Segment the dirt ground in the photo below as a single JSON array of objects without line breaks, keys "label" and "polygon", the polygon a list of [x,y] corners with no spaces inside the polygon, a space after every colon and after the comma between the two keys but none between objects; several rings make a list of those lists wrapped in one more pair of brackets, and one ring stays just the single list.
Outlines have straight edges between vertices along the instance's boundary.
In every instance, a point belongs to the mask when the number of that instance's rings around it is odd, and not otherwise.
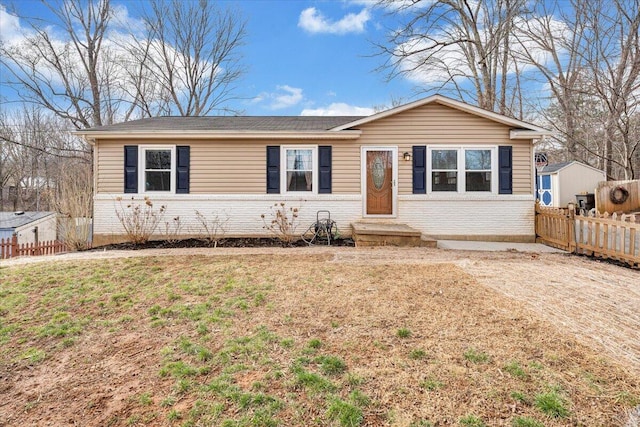
[{"label": "dirt ground", "polygon": [[[616,361],[633,376],[640,377],[640,271],[581,257],[558,253],[500,252],[480,252],[414,248],[338,248],[313,247],[309,248],[219,248],[159,249],[132,251],[96,251],[45,257],[24,258],[1,262],[5,266],[78,259],[114,260],[119,258],[179,256],[238,256],[242,258],[267,255],[321,255],[338,264],[396,265],[400,268],[415,269],[424,274],[425,268],[435,264],[454,264],[481,284],[523,304],[529,309],[531,316],[556,326],[559,330],[573,335],[579,342]],[[68,375],[70,365],[84,366],[94,377],[93,386],[84,391],[94,393],[75,406],[90,412],[93,408],[82,406],[87,399],[99,407],[105,395],[126,396],[137,387],[136,382],[140,376],[155,377],[158,383],[167,382],[154,374],[154,367],[160,362],[147,359],[146,349],[157,347],[160,339],[150,332],[141,343],[139,334],[121,335],[117,340],[105,335],[100,347],[86,345],[101,353],[94,361],[89,353],[83,360],[60,360],[46,371],[38,368],[19,372],[12,382],[20,382],[24,390],[31,388],[41,390],[44,383],[60,383],[60,375]],[[58,393],[55,388],[44,392],[42,396],[29,396],[29,402],[45,401],[64,405],[66,397]],[[109,400],[105,413],[126,412],[134,403],[123,398],[122,400]],[[113,390],[109,380],[110,375],[116,377],[130,376],[130,380],[117,386],[127,388]],[[59,425],[61,420],[52,413],[52,419],[41,419],[44,425]],[[105,369],[111,360],[122,359],[122,354],[127,354],[126,363],[115,364],[109,369]],[[82,394],[83,381],[77,380],[76,396]],[[3,392],[7,378],[0,377],[0,396]],[[66,425],[78,424],[75,415]],[[67,405],[76,405],[72,400]]]}]

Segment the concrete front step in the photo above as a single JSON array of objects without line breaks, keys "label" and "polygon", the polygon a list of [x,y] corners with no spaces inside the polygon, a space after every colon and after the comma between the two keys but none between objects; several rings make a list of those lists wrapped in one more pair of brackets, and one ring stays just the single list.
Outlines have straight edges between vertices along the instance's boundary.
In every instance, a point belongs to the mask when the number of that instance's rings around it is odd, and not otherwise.
[{"label": "concrete front step", "polygon": [[422,247],[437,247],[437,241],[427,236],[422,235],[420,231],[413,228],[405,224],[395,223],[361,222],[356,222],[351,224],[353,232],[352,236],[357,246],[399,246]]}]

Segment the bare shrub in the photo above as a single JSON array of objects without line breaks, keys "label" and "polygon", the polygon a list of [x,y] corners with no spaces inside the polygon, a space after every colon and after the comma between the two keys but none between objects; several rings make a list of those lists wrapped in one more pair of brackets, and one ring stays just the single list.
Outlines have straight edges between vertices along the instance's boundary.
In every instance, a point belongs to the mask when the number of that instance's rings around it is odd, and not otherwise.
[{"label": "bare shrub", "polygon": [[299,236],[295,234],[298,224],[299,208],[291,207],[287,207],[283,201],[270,206],[270,211],[266,214],[262,214],[263,228],[267,230],[285,244],[290,244],[298,239]]},{"label": "bare shrub", "polygon": [[211,216],[207,216],[196,210],[195,212],[196,218],[200,224],[200,228],[199,233],[203,234],[203,238],[209,246],[217,247],[219,240],[223,238],[227,231],[227,224],[229,220],[229,216],[224,211],[220,214],[214,211]]},{"label": "bare shrub", "polygon": [[153,204],[149,197],[145,197],[142,205],[133,199],[124,206],[122,202],[122,198],[118,197],[116,200],[119,204],[116,208],[116,214],[126,233],[129,241],[135,244],[139,244],[147,242],[160,223],[166,210],[166,206],[162,205],[158,210],[154,209]]},{"label": "bare shrub", "polygon": [[59,214],[58,221],[58,231],[59,239],[65,243],[68,250],[84,250],[90,247],[92,216],[92,173],[90,164],[82,161],[70,162],[62,164],[56,187],[49,195],[50,206]]},{"label": "bare shrub", "polygon": [[181,220],[179,216],[175,216],[171,221],[164,221],[164,228],[163,233],[167,242],[170,243],[175,243],[179,241],[182,228]]}]

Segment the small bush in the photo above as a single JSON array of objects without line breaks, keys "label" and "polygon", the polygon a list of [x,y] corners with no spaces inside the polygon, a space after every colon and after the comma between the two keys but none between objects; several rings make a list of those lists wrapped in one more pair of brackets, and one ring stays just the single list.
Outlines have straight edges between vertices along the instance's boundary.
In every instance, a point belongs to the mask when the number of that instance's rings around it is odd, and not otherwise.
[{"label": "small bush", "polygon": [[227,231],[227,224],[229,220],[229,216],[225,212],[219,213],[214,211],[211,216],[206,216],[196,209],[195,213],[197,221],[200,223],[200,230],[197,231],[204,235],[205,242],[210,246],[217,247],[219,240],[223,238]]},{"label": "small bush", "polygon": [[262,214],[261,218],[263,222],[263,228],[272,234],[282,242],[288,245],[297,240],[296,230],[298,226],[299,208],[287,207],[283,201],[270,206],[270,211],[266,214]]},{"label": "small bush", "polygon": [[115,200],[120,203],[116,210],[116,216],[124,229],[128,239],[131,243],[138,244],[146,243],[148,241],[162,219],[166,210],[166,206],[161,206],[158,210],[154,209],[153,204],[149,197],[145,197],[142,205],[133,199],[124,206],[122,202],[122,198],[119,197]]}]

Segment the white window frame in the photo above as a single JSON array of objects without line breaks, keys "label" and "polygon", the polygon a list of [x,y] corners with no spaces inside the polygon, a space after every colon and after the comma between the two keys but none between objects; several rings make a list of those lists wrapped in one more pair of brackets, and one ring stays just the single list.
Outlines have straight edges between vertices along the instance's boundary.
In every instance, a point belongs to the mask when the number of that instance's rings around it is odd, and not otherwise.
[{"label": "white window frame", "polygon": [[[459,194],[498,194],[498,181],[499,177],[498,168],[498,146],[472,145],[457,146],[443,145],[434,145],[432,146],[427,146],[427,193],[436,195]],[[466,175],[465,150],[491,150],[491,191],[466,191]],[[433,175],[432,160],[432,150],[457,150],[457,191],[433,191],[432,186]]]},{"label": "white window frame", "polygon": [[[154,194],[175,194],[176,186],[176,145],[140,145],[138,148],[138,171],[139,193]],[[170,191],[146,191],[146,150],[169,150],[171,153],[171,160]]]},{"label": "white window frame", "polygon": [[[281,145],[281,160],[280,183],[282,191],[280,192],[283,194],[303,195],[318,194],[318,145]],[[287,150],[312,150],[312,191],[287,191]]]}]

